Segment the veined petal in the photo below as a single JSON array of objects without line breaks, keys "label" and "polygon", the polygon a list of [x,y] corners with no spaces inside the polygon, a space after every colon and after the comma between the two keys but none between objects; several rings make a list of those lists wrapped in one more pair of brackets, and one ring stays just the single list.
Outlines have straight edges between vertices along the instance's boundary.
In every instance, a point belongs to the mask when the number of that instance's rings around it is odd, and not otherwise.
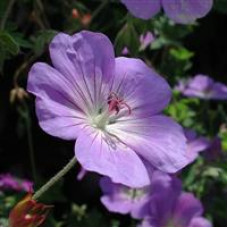
[{"label": "veined petal", "polygon": [[143,19],[148,19],[150,18],[159,12],[161,7],[160,0],[121,0],[122,2],[132,14],[136,17]]},{"label": "veined petal", "polygon": [[83,31],[72,36],[67,35],[62,33],[58,34],[52,41],[50,45],[50,53],[53,64],[56,69],[57,69],[72,83],[83,98],[83,99],[87,101],[89,111],[94,110],[94,106],[101,102],[104,98],[107,99],[109,90],[109,83],[113,81],[115,62],[114,57],[114,53],[112,45],[108,38],[104,35],[99,33],[95,33],[86,31]]},{"label": "veined petal", "polygon": [[170,18],[176,22],[179,23],[185,24],[194,22],[197,19],[205,16],[211,9],[213,4],[213,0],[167,0],[161,0],[165,12],[168,16]]},{"label": "veined petal", "polygon": [[76,139],[79,134],[81,129],[83,128],[86,123],[86,120],[84,116],[80,115],[80,113],[75,110],[73,111],[66,106],[64,106],[51,100],[46,100],[42,99],[38,98],[36,98],[36,112],[39,122],[40,127],[46,132],[51,135],[57,137],[62,138],[60,139],[72,140]]},{"label": "veined petal", "polygon": [[28,83],[27,90],[37,96],[36,105],[36,111],[39,121],[39,123],[43,130],[52,135],[65,139],[76,139],[78,133],[79,125],[85,123],[85,114],[83,111],[84,105],[83,101],[77,100],[75,99],[79,98],[75,92],[73,85],[66,80],[63,75],[53,68],[44,63],[35,63],[29,73]]},{"label": "veined petal", "polygon": [[111,137],[100,130],[87,127],[79,136],[76,142],[75,151],[76,157],[82,166],[87,170],[96,172],[106,176],[110,177],[114,183],[120,183],[127,186],[132,187],[142,187],[148,185],[150,182],[148,173],[145,166],[139,156],[131,149],[118,141],[115,137]]},{"label": "veined petal", "polygon": [[169,102],[171,97],[171,90],[167,82],[144,63],[139,59],[135,59],[129,58],[121,57],[116,59],[116,69],[114,85],[113,84],[112,90],[116,93],[130,106],[131,110],[131,115],[135,116],[146,117],[151,116],[158,113],[162,111]]},{"label": "veined petal", "polygon": [[189,159],[187,157],[187,152],[186,139],[184,135],[183,130],[180,125],[176,123],[170,118],[161,115],[157,115],[149,118],[135,118],[130,116],[128,117],[126,116],[121,118],[114,124],[107,126],[107,131],[119,137],[119,139],[135,151],[141,156],[149,162],[156,168],[169,173],[174,173],[181,169],[189,163]]}]

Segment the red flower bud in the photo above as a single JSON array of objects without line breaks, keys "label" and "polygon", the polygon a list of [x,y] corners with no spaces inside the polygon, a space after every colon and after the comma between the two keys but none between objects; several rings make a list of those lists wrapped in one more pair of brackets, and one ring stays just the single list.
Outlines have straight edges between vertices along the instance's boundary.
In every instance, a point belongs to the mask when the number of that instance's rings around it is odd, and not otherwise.
[{"label": "red flower bud", "polygon": [[77,9],[75,8],[73,8],[72,11],[72,18],[75,19],[80,18],[80,15]]},{"label": "red flower bud", "polygon": [[39,203],[32,199],[32,193],[28,193],[11,211],[9,217],[9,226],[14,227],[36,227],[42,224],[46,218],[50,210],[53,206],[47,205],[45,205],[41,203]]},{"label": "red flower bud", "polygon": [[88,14],[84,14],[81,19],[81,23],[85,26],[88,26],[90,24],[92,17],[90,13],[86,13]]}]

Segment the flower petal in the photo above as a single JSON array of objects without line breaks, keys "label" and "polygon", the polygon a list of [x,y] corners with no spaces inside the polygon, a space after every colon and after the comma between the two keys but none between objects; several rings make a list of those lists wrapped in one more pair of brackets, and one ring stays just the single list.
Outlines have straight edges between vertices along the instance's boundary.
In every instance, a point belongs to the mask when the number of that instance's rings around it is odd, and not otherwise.
[{"label": "flower petal", "polygon": [[108,209],[108,211],[122,214],[126,214],[130,213],[130,212],[132,208],[132,204],[130,200],[129,200],[118,198],[113,199],[112,197],[108,196],[104,195],[106,196],[102,196],[101,199],[102,204]]},{"label": "flower petal", "polygon": [[37,96],[36,105],[36,110],[40,126],[43,130],[52,135],[58,137],[65,139],[76,139],[80,125],[85,123],[85,115],[83,111],[84,103],[79,100],[76,103],[76,99],[80,97],[75,93],[74,87],[70,82],[66,80],[64,76],[58,72],[58,71],[44,63],[35,63],[29,73],[28,83],[27,90]]},{"label": "flower petal", "polygon": [[165,12],[168,16],[170,18],[175,22],[185,24],[194,22],[197,19],[205,16],[211,9],[213,4],[213,0],[183,0],[172,0],[166,1],[168,0],[162,0],[162,4]]},{"label": "flower petal", "polygon": [[87,102],[89,102],[90,111],[93,110],[94,105],[96,105],[103,100],[101,96],[105,96],[107,98],[108,94],[106,94],[109,86],[109,82],[113,81],[115,62],[114,57],[114,53],[112,45],[108,38],[104,35],[99,33],[95,33],[86,31],[83,31],[72,36],[67,35],[62,33],[58,34],[52,41],[50,45],[50,53],[53,64],[56,69],[57,69],[75,85],[78,89],[81,94]]},{"label": "flower petal", "polygon": [[197,157],[199,153],[200,152],[206,150],[210,145],[210,143],[208,139],[204,137],[200,137],[192,141],[187,143],[187,156],[192,163]]},{"label": "flower petal", "polygon": [[[101,197],[101,202],[106,206],[109,211],[121,213],[122,214],[131,213],[132,218],[143,218],[148,215],[149,215],[150,203],[150,185],[143,188],[137,189],[130,188],[120,184],[116,184],[111,181],[110,178],[105,177],[101,179],[100,184],[102,191],[105,195]],[[156,184],[156,181],[152,183],[150,184],[153,185],[153,189],[154,187],[154,183]]]},{"label": "flower petal", "polygon": [[196,217],[201,216],[203,212],[203,208],[201,202],[197,199],[196,199],[192,193],[182,193],[179,198],[175,207],[173,217],[173,221],[177,226],[181,226],[186,227],[188,226],[192,218]]},{"label": "flower petal", "polygon": [[141,117],[150,116],[157,113],[161,112],[164,107],[169,103],[171,96],[171,90],[169,86],[166,81],[151,69],[144,63],[139,59],[121,57],[116,59],[116,68],[115,79],[114,84],[112,90],[120,96],[130,107],[132,111],[132,115]]},{"label": "flower petal", "polygon": [[160,187],[160,191],[156,191],[152,196],[151,199],[150,218],[147,222],[156,227],[164,227],[168,226],[169,221],[172,215],[172,213],[178,198],[180,196],[182,189],[181,181],[175,177],[170,176],[170,179],[168,183],[167,181],[167,184]]},{"label": "flower petal", "polygon": [[226,100],[227,98],[227,86],[225,84],[218,82],[217,82],[213,85],[211,98],[213,99]]},{"label": "flower petal", "polygon": [[130,116],[126,116],[121,118],[114,124],[107,126],[107,131],[119,137],[119,139],[135,151],[145,159],[156,168],[161,170],[165,172],[172,173],[176,172],[188,164],[189,162],[187,155],[186,139],[184,135],[183,130],[180,125],[176,123],[170,118],[161,115],[157,115],[149,118],[135,118]]},{"label": "flower petal", "polygon": [[102,190],[102,192],[106,195],[110,195],[117,194],[122,190],[120,189],[124,186],[120,184],[113,183],[110,178],[105,176],[100,179],[100,186]]},{"label": "flower petal", "polygon": [[101,197],[101,201],[104,206],[111,212],[121,213],[122,214],[126,214],[130,212],[132,208],[132,202],[131,198],[124,197],[124,195],[122,192],[126,187],[122,185],[113,183],[110,178],[106,177],[103,177],[100,182],[100,185],[105,195]]},{"label": "flower petal", "polygon": [[111,138],[110,136],[97,129],[87,127],[79,136],[78,140],[77,138],[75,149],[76,157],[83,167],[83,168],[87,170],[96,172],[103,175],[110,177],[114,183],[120,183],[127,186],[132,187],[142,187],[149,184],[149,176],[144,164],[138,155],[132,150],[120,142],[114,137]]},{"label": "flower petal", "polygon": [[212,227],[212,225],[210,221],[202,217],[196,217],[192,219],[189,225],[189,227]]},{"label": "flower petal", "polygon": [[124,5],[125,3],[125,5],[130,12],[136,17],[143,19],[148,19],[155,15],[156,14],[160,11],[160,0],[121,0]]}]

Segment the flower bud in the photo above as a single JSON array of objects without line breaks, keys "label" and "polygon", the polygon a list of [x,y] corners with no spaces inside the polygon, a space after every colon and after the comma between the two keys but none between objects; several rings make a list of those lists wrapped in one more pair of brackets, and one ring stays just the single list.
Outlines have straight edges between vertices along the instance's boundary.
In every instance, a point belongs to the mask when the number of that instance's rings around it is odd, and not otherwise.
[{"label": "flower bud", "polygon": [[77,19],[80,18],[80,15],[77,9],[75,8],[73,8],[72,11],[72,17],[73,19]]},{"label": "flower bud", "polygon": [[45,205],[36,201],[32,199],[32,193],[28,193],[11,211],[9,217],[9,226],[14,227],[36,227],[42,224],[46,218],[50,210],[53,206],[49,205]]}]

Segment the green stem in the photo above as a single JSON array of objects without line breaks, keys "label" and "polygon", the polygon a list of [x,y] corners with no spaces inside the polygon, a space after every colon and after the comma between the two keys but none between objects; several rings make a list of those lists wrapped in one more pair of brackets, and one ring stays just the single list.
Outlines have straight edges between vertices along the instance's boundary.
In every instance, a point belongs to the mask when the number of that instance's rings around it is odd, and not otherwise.
[{"label": "green stem", "polygon": [[75,157],[73,157],[62,170],[61,170],[53,177],[44,185],[33,195],[33,199],[36,200],[42,196],[40,195],[42,195],[57,182],[73,167],[76,163],[77,161]]},{"label": "green stem", "polygon": [[10,0],[4,15],[3,16],[0,27],[2,31],[4,29],[5,25],[11,10],[15,2],[15,0]]},{"label": "green stem", "polygon": [[42,17],[43,15],[43,19],[44,23],[43,23],[40,18],[40,22],[42,25],[44,30],[46,27],[46,29],[50,27],[49,23],[46,17],[43,4],[42,1],[43,0],[36,0],[36,3],[38,7],[38,9],[41,14]]},{"label": "green stem", "polygon": [[35,183],[37,179],[36,170],[35,159],[34,152],[33,141],[31,127],[31,122],[29,118],[29,117],[25,120],[26,122],[26,126],[28,141],[29,153],[31,166],[32,168],[32,173]]},{"label": "green stem", "polygon": [[103,0],[101,4],[99,6],[93,13],[91,19],[91,21],[99,14],[106,5],[107,3],[108,5],[109,0]]},{"label": "green stem", "polygon": [[29,155],[30,161],[32,172],[32,174],[34,182],[38,181],[37,180],[36,168],[35,159],[35,153],[34,151],[33,140],[31,128],[31,122],[30,118],[29,111],[28,107],[25,101],[22,100],[22,104],[24,111],[20,112],[23,117],[24,117],[26,128],[27,137],[28,143]]}]

